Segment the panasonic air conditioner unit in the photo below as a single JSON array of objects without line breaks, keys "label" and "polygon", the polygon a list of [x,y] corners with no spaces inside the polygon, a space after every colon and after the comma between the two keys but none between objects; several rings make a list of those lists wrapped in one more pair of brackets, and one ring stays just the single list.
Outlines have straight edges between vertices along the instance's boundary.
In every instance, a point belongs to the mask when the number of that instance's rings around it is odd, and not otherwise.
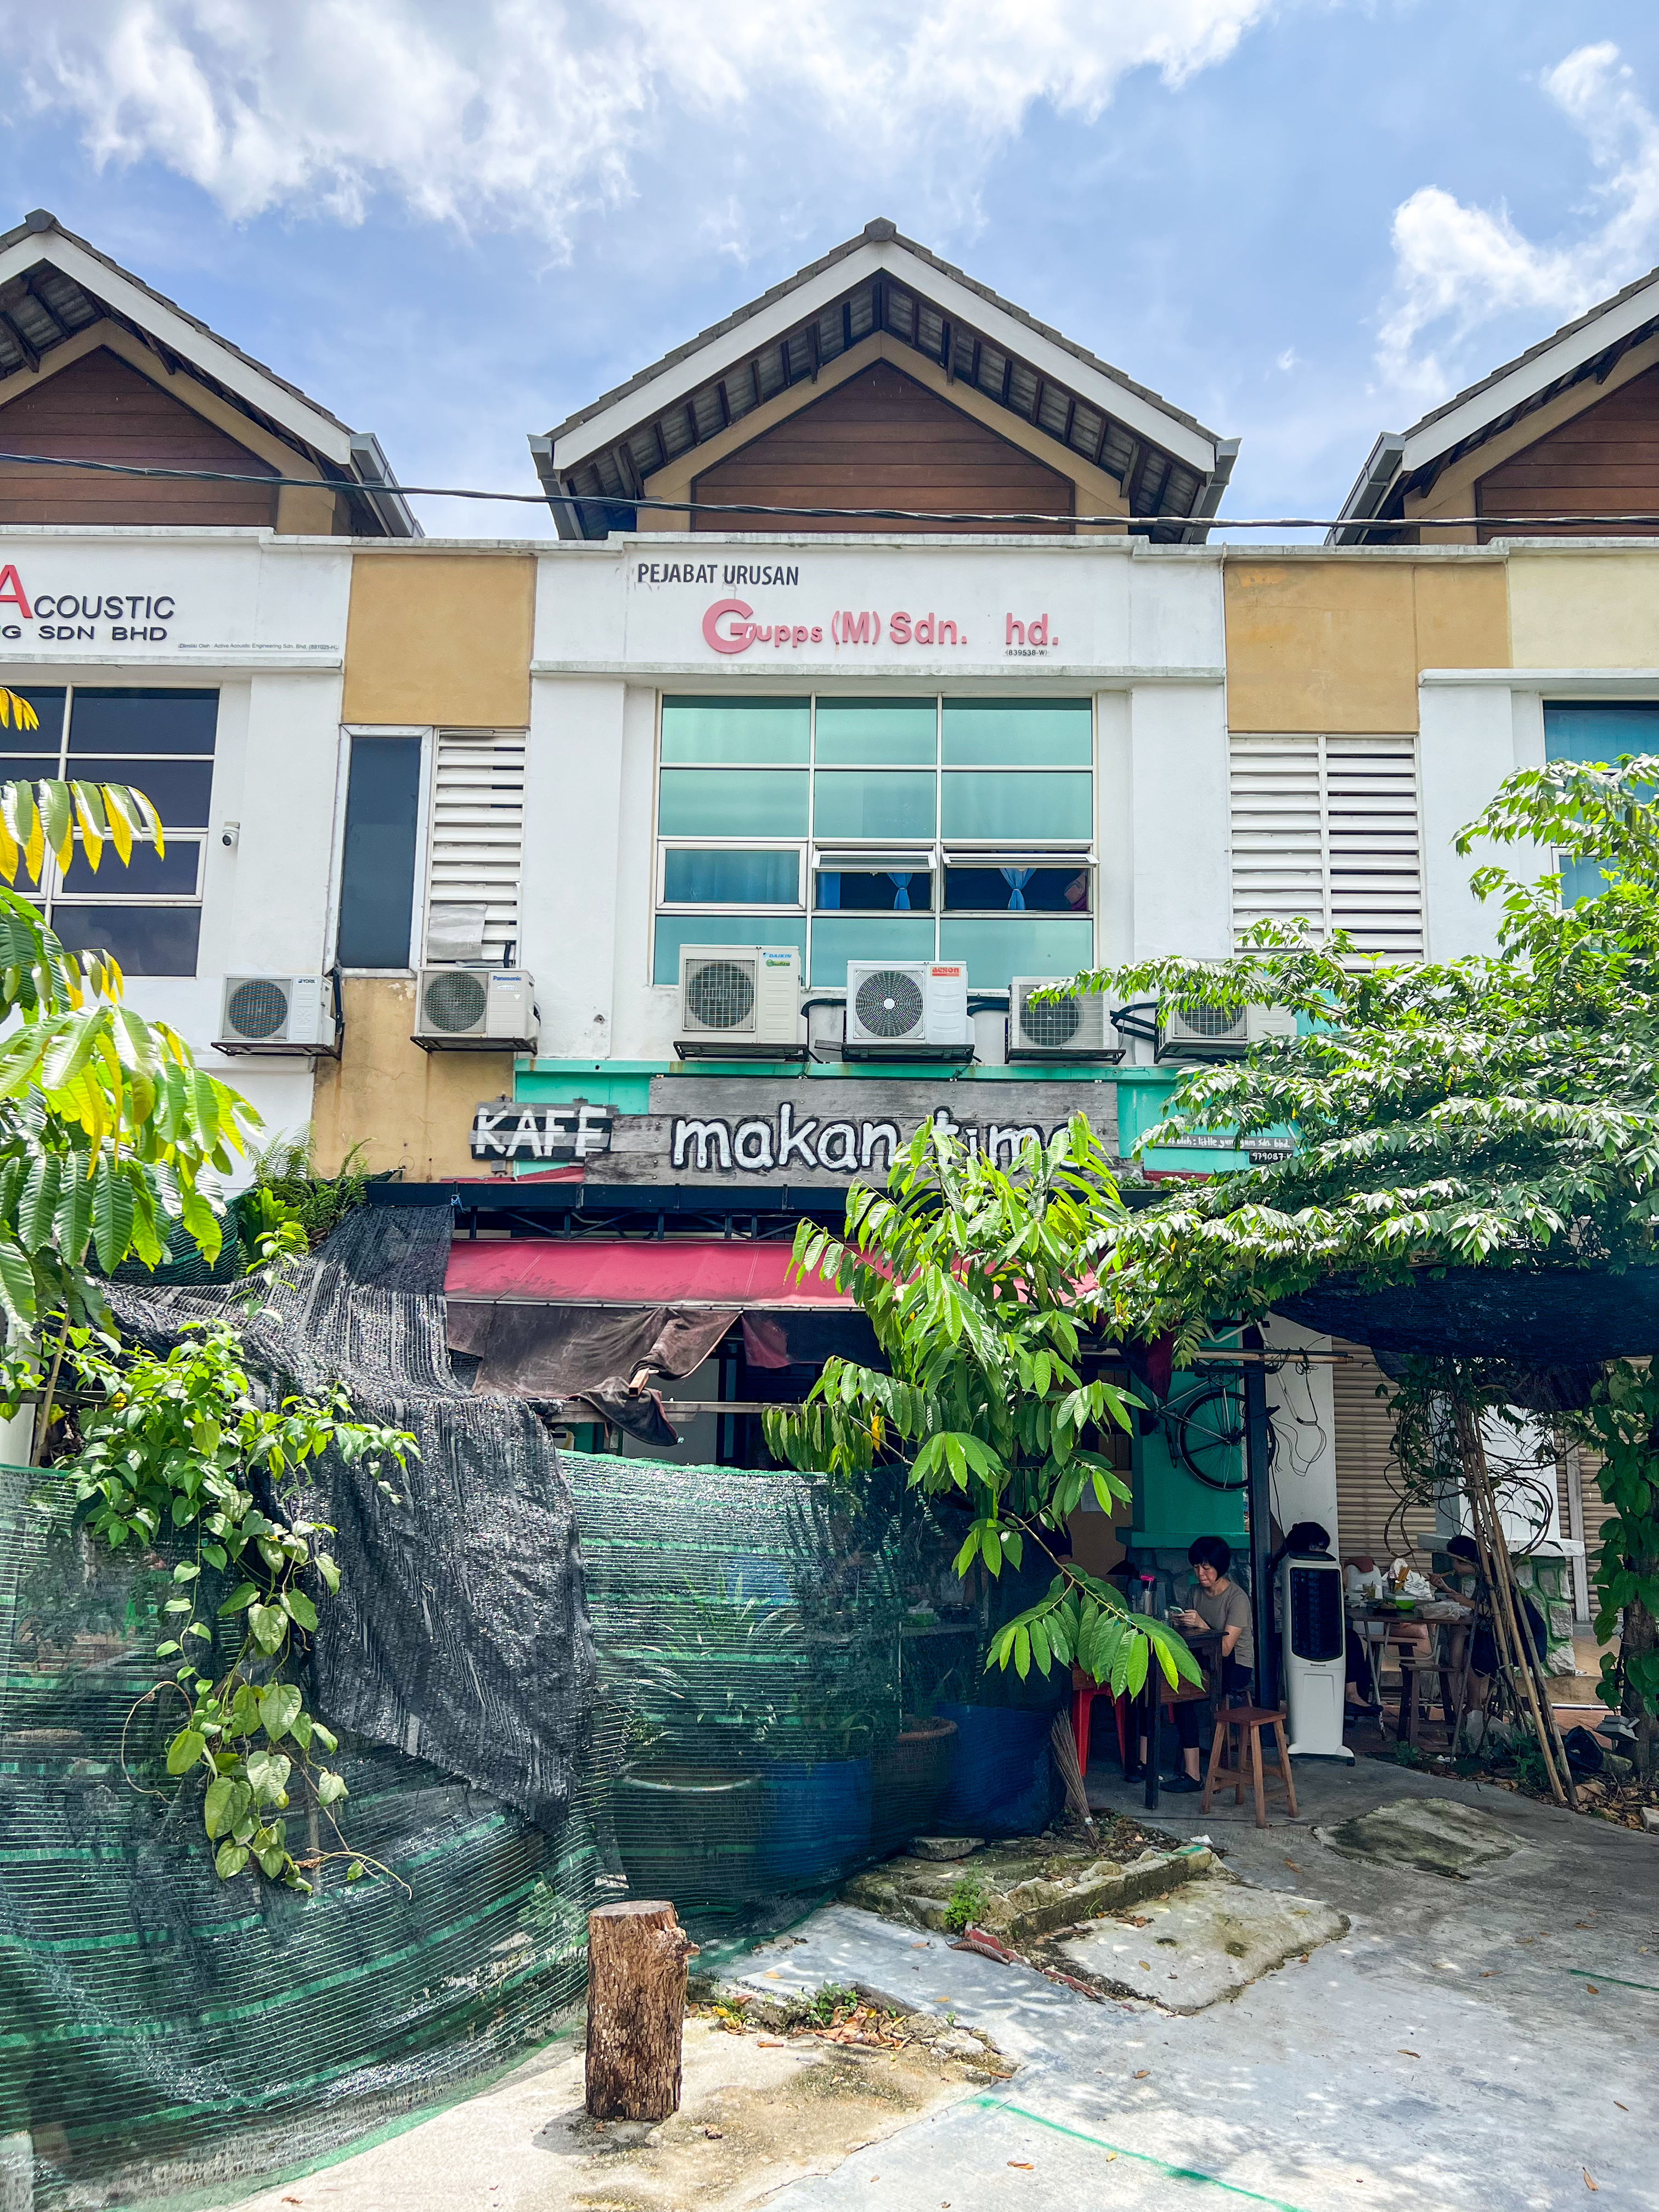
[{"label": "panasonic air conditioner unit", "polygon": [[224,980],[220,1032],[214,1048],[226,1054],[313,1055],[333,1053],[337,1048],[331,983],[324,976],[230,975]]},{"label": "panasonic air conditioner unit", "polygon": [[944,1057],[966,1060],[973,1057],[973,1030],[968,1010],[966,965],[961,963],[850,962],[848,966],[845,1047],[848,1057],[897,1059]]},{"label": "panasonic air conditioner unit", "polygon": [[681,1058],[804,1059],[807,1048],[800,1006],[800,957],[798,948],[684,945],[680,950],[679,990],[680,1023],[674,1048]]},{"label": "panasonic air conditioner unit", "polygon": [[446,964],[422,967],[417,979],[416,1021],[412,1041],[426,1050],[534,1051],[539,1039],[533,980],[526,971],[481,965]]},{"label": "panasonic air conditioner unit", "polygon": [[1121,1061],[1126,1050],[1114,1030],[1109,1044],[1107,1003],[1103,995],[1065,990],[1060,997],[1034,1000],[1034,995],[1069,981],[1068,978],[1012,977],[1011,984],[1008,1051],[1010,1060],[1079,1057],[1097,1060]]},{"label": "panasonic air conditioner unit", "polygon": [[1158,1007],[1156,1059],[1203,1060],[1242,1056],[1249,1048],[1249,1036],[1245,1009],[1224,1010],[1196,1003],[1181,1008],[1167,1002]]}]

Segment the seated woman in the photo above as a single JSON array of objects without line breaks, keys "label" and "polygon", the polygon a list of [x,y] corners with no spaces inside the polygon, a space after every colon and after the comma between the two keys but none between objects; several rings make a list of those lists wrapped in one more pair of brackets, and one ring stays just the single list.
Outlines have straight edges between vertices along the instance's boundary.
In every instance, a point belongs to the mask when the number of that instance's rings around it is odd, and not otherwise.
[{"label": "seated woman", "polygon": [[[1182,1629],[1218,1631],[1221,1636],[1219,1674],[1221,1693],[1227,1704],[1249,1703],[1255,1658],[1252,1610],[1249,1595],[1229,1576],[1232,1552],[1224,1539],[1202,1535],[1189,1547],[1188,1559],[1195,1572],[1195,1583],[1187,1591],[1184,1606],[1174,1614],[1172,1625]],[[1184,1771],[1167,1785],[1175,1791],[1200,1790],[1199,1700],[1177,1701],[1174,1710]],[[1141,1755],[1144,1767],[1147,1751],[1143,1739]]]}]

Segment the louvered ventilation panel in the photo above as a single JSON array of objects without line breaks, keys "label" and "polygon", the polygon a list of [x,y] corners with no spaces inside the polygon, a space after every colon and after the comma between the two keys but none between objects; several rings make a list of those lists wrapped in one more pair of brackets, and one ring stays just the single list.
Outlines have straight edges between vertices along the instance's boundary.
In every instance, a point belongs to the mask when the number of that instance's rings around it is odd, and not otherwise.
[{"label": "louvered ventilation panel", "polygon": [[1408,960],[1424,956],[1423,897],[1415,747],[1410,738],[1236,736],[1230,741],[1233,924],[1237,934],[1265,917],[1285,923],[1303,916],[1320,935],[1334,927],[1347,929],[1360,951]]},{"label": "louvered ventilation panel", "polygon": [[1334,1340],[1333,1350],[1347,1355],[1333,1370],[1333,1401],[1338,1518],[1337,1547],[1340,1558],[1369,1555],[1384,1567],[1412,1545],[1423,1562],[1432,1549],[1435,1515],[1431,1506],[1403,1504],[1399,1473],[1390,1454],[1395,1424],[1387,1396],[1377,1395],[1385,1380],[1368,1349]]},{"label": "louvered ventilation panel", "polygon": [[485,958],[505,962],[508,946],[519,947],[519,886],[521,875],[526,739],[525,732],[441,732],[438,736],[433,808],[428,897],[430,908],[483,906]]}]

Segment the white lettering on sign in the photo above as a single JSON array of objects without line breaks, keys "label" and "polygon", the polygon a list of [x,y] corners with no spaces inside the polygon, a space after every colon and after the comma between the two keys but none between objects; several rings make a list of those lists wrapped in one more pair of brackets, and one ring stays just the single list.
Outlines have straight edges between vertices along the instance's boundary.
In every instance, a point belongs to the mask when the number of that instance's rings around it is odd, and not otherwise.
[{"label": "white lettering on sign", "polygon": [[[674,1171],[705,1173],[716,1170],[752,1175],[800,1176],[817,1170],[839,1176],[889,1169],[904,1141],[899,1125],[889,1120],[801,1117],[787,1100],[770,1115],[747,1118],[672,1116],[670,1123],[669,1164]],[[935,1129],[959,1137],[970,1152],[983,1150],[994,1164],[1013,1166],[1028,1140],[1047,1143],[1066,1126],[1063,1121],[1048,1129],[1037,1123],[960,1123],[942,1106],[929,1116]]]},{"label": "white lettering on sign", "polygon": [[482,1160],[580,1161],[610,1150],[615,1116],[611,1108],[580,1102],[538,1107],[497,1100],[478,1105],[475,1112],[469,1146],[472,1158]]}]

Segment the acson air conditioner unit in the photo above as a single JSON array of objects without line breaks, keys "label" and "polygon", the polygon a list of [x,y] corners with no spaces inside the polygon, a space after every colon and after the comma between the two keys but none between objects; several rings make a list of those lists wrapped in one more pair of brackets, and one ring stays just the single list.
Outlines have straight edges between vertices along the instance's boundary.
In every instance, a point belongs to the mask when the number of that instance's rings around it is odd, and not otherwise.
[{"label": "acson air conditioner unit", "polygon": [[848,962],[844,1048],[848,1057],[896,1059],[939,1057],[966,1060],[974,1055],[973,1028],[968,1010],[966,965],[961,963]]},{"label": "acson air conditioner unit", "polygon": [[526,971],[481,965],[442,964],[422,967],[417,975],[416,1020],[412,1041],[426,1051],[451,1050],[534,1051],[538,1042],[538,1020],[534,1001],[534,980]]},{"label": "acson air conditioner unit", "polygon": [[1198,1003],[1179,1007],[1166,1001],[1158,1007],[1156,1059],[1161,1061],[1169,1059],[1202,1060],[1240,1056],[1247,1052],[1250,1040],[1245,1009],[1224,1010]]},{"label": "acson air conditioner unit", "polygon": [[1009,1060],[1045,1060],[1070,1057],[1119,1061],[1126,1050],[1115,1029],[1109,1031],[1106,998],[1097,994],[1081,994],[1067,990],[1054,998],[1039,999],[1034,995],[1069,981],[1068,978],[1015,977],[1010,982]]},{"label": "acson air conditioner unit", "polygon": [[805,1025],[800,1007],[800,957],[798,948],[683,945],[680,950],[679,987],[680,1021],[674,1048],[680,1058],[798,1059],[806,1055]]},{"label": "acson air conditioner unit", "polygon": [[224,979],[221,1023],[214,1049],[227,1054],[313,1055],[332,1053],[337,1048],[331,981],[324,976],[230,975]]}]

